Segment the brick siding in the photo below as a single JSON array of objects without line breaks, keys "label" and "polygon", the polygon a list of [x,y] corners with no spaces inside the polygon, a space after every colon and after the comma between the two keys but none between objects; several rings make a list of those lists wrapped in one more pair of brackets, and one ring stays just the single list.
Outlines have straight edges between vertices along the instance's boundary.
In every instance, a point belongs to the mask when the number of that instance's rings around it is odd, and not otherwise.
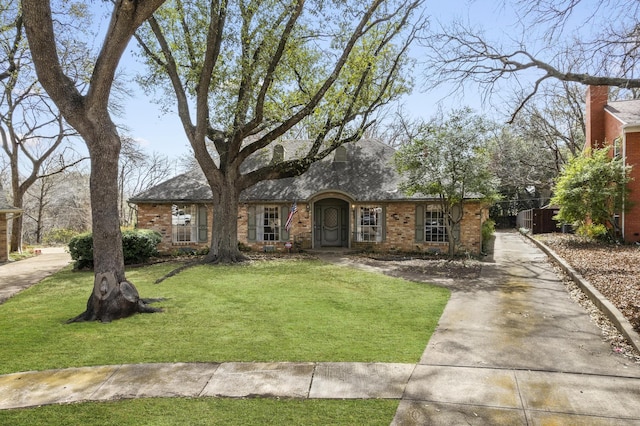
[{"label": "brick siding", "polygon": [[[630,191],[629,198],[630,209],[624,215],[624,234],[626,242],[640,242],[640,132],[627,132],[626,137],[625,152],[627,165],[632,165],[631,177],[632,179],[628,185]],[[586,104],[592,106],[587,111],[587,147],[597,145],[598,147],[611,146],[617,138],[624,136],[623,123],[612,114],[604,110],[606,103],[602,103],[603,93],[608,93],[608,88],[597,88],[596,100]],[[589,87],[587,93],[588,101],[590,94],[593,98],[593,87]],[[613,147],[608,154],[613,155]],[[597,137],[592,135],[596,135],[601,139],[596,141]]]},{"label": "brick siding", "polygon": [[626,156],[627,164],[633,165],[631,175],[632,181],[628,184],[630,191],[629,198],[631,209],[625,213],[624,219],[625,233],[625,241],[630,242],[640,242],[640,133],[627,133],[626,146]]},{"label": "brick siding", "polygon": [[[415,216],[416,202],[388,202],[379,204],[385,208],[386,239],[380,243],[366,242],[357,242],[350,238],[352,249],[380,251],[421,252],[431,252],[435,251],[447,253],[449,243],[415,242]],[[201,249],[209,244],[183,243],[173,243],[171,229],[171,204],[138,204],[138,228],[157,230],[163,237],[157,249],[164,254],[170,254],[185,248]],[[479,255],[481,250],[481,225],[488,217],[488,210],[478,202],[466,203],[461,226],[459,252]],[[313,219],[313,208],[307,209],[307,204],[300,203],[291,228],[289,240],[295,248],[310,249]],[[242,203],[238,209],[238,242],[254,251],[274,250],[280,252],[286,251],[285,241],[248,241],[248,204]],[[354,209],[360,206],[355,204],[351,206],[349,234],[353,236],[353,221]],[[209,238],[211,238],[211,219],[208,220]],[[209,205],[209,218],[212,218],[212,209]],[[283,222],[287,218],[280,218]]]}]

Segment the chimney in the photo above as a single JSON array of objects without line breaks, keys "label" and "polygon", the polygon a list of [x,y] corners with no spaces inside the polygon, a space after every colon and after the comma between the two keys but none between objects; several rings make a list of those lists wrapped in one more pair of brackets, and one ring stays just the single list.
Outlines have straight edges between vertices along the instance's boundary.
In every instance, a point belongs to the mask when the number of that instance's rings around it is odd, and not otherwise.
[{"label": "chimney", "polygon": [[609,90],[608,86],[588,86],[586,94],[586,117],[585,115],[586,124],[585,128],[586,132],[586,139],[585,148],[600,148],[604,146],[605,134],[605,125],[604,120],[605,114],[604,109],[607,104]]}]

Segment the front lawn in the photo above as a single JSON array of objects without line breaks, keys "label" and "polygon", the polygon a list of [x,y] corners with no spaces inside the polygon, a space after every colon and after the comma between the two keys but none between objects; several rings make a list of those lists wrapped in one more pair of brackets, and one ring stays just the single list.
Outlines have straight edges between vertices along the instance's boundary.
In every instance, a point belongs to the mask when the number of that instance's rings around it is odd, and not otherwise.
[{"label": "front lawn", "polygon": [[49,406],[20,410],[0,411],[0,424],[13,425],[45,425],[70,426],[83,425],[102,426],[181,425],[302,425],[306,426],[343,425],[389,425],[394,417],[398,404],[398,400],[297,400],[253,399],[179,398],[161,399],[156,398],[118,401]]},{"label": "front lawn", "polygon": [[157,284],[153,282],[176,265],[163,264],[130,270],[128,276],[143,297],[167,297],[166,301],[155,304],[165,309],[164,313],[139,315],[108,324],[94,323],[63,324],[67,320],[83,311],[92,286],[92,274],[65,270],[10,299],[0,306],[0,374],[22,371],[108,364],[158,362],[288,361],[381,362],[414,363],[418,361],[436,325],[449,296],[448,290],[311,260],[256,261],[240,266],[198,266]]}]

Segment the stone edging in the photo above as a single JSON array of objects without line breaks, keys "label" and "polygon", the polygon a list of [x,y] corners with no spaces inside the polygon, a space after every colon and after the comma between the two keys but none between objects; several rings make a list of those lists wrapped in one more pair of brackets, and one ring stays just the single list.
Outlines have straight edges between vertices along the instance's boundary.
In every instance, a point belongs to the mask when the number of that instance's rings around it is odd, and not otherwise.
[{"label": "stone edging", "polygon": [[525,236],[542,250],[557,264],[564,270],[567,274],[581,289],[589,298],[605,315],[614,325],[632,346],[640,353],[640,335],[633,328],[630,323],[622,313],[594,287],[571,266],[563,259],[547,246],[543,243],[528,235]]}]

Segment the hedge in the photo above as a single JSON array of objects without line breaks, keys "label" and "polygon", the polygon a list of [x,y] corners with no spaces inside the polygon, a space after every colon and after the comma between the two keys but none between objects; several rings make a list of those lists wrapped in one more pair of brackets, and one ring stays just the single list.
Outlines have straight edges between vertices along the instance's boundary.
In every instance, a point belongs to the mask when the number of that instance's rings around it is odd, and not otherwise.
[{"label": "hedge", "polygon": [[[161,236],[158,232],[149,230],[127,230],[122,232],[122,240],[124,260],[124,264],[137,264],[146,262],[151,257],[157,255],[157,246],[161,240]],[[93,268],[93,241],[91,233],[85,233],[73,237],[69,243],[69,251],[73,260],[75,269]]]}]

